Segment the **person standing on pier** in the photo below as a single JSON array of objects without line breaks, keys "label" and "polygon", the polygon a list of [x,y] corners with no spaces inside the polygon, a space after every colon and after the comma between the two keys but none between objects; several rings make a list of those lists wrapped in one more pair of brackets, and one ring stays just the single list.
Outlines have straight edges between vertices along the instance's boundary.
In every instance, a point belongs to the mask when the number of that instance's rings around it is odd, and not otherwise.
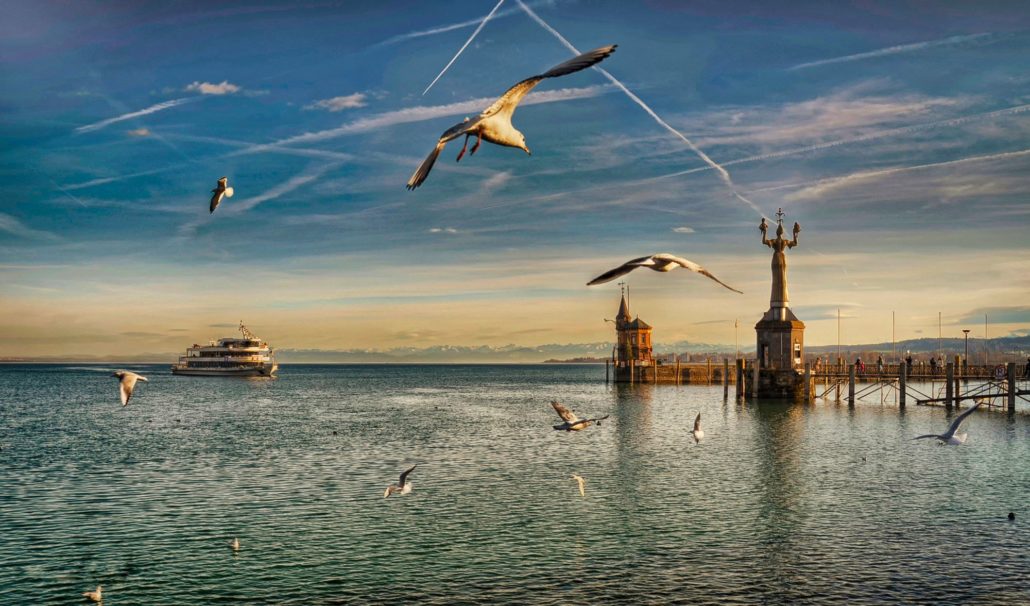
[{"label": "person standing on pier", "polygon": [[884,371],[884,364],[883,360],[882,355],[878,355],[877,362],[877,368],[878,374],[882,375]]},{"label": "person standing on pier", "polygon": [[1025,378],[1030,379],[1030,357],[1028,357],[1027,360],[1025,367],[1025,372],[1024,374]]},{"label": "person standing on pier", "polygon": [[935,357],[931,356],[930,361],[930,365],[931,375],[936,375],[937,371],[937,361]]},{"label": "person standing on pier", "polygon": [[905,359],[906,369],[908,374],[912,374],[912,368],[913,360],[911,355],[909,353]]}]

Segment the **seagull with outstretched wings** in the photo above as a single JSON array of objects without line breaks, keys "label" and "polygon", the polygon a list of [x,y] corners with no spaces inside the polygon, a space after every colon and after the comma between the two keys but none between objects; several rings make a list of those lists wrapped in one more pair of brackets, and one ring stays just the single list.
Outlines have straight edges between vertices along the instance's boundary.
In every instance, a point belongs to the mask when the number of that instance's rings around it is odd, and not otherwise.
[{"label": "seagull with outstretched wings", "polygon": [[442,150],[447,143],[464,135],[465,139],[463,147],[456,158],[459,162],[467,150],[469,137],[476,136],[476,142],[469,152],[474,155],[483,140],[499,145],[520,149],[530,154],[523,134],[511,124],[512,117],[520,102],[541,80],[567,75],[592,66],[602,61],[615,51],[617,45],[611,45],[587,52],[558,65],[543,73],[523,80],[510,88],[489,107],[473,119],[469,118],[445,131],[440,137],[435,147],[410,178],[406,186],[410,190],[414,190],[424,182]]},{"label": "seagull with outstretched wings", "polygon": [[644,257],[633,259],[615,268],[604,273],[590,281],[586,285],[591,286],[608,282],[626,274],[640,267],[645,267],[658,272],[668,272],[678,267],[682,267],[703,275],[713,280],[729,290],[742,294],[742,292],[724,283],[702,266],[689,260],[667,253],[659,253]]},{"label": "seagull with outstretched wings", "polygon": [[562,424],[553,426],[554,430],[575,431],[579,431],[584,429],[595,423],[600,426],[600,421],[606,419],[611,415],[606,415],[600,418],[586,419],[579,419],[576,414],[557,401],[552,401],[551,405],[564,422]]},{"label": "seagull with outstretched wings", "polygon": [[402,495],[410,494],[413,486],[411,482],[407,480],[408,475],[415,469],[417,465],[415,465],[400,474],[398,483],[388,486],[384,494],[384,499],[395,493]]},{"label": "seagull with outstretched wings", "polygon": [[968,410],[959,415],[951,424],[946,432],[942,434],[928,434],[915,437],[914,439],[936,438],[941,444],[954,445],[958,445],[962,444],[966,441],[968,434],[964,432],[960,434],[957,432],[960,426],[966,418],[976,410],[982,403],[978,402]]},{"label": "seagull with outstretched wings", "polygon": [[120,398],[123,406],[127,405],[132,396],[136,384],[138,380],[148,382],[147,378],[129,371],[120,370],[112,373],[112,376],[118,378],[120,382]]}]

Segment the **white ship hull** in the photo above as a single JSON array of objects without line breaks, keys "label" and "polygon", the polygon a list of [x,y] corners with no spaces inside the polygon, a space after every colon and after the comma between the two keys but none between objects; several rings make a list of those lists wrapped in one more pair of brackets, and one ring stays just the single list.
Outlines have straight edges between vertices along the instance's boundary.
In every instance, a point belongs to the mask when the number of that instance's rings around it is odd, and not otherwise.
[{"label": "white ship hull", "polygon": [[194,368],[175,366],[172,367],[172,373],[177,375],[200,376],[263,377],[273,377],[278,369],[278,365],[274,365],[270,367],[261,367],[229,369],[207,368]]}]

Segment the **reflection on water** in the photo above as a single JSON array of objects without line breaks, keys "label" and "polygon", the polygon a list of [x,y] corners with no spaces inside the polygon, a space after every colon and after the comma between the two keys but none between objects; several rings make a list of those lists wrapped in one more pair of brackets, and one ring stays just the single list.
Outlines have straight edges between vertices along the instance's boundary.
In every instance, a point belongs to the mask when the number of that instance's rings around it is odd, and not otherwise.
[{"label": "reflection on water", "polygon": [[[650,603],[743,604],[1030,603],[1028,564],[1030,425],[1027,417],[978,412],[969,419],[970,443],[946,449],[910,437],[948,426],[946,410],[911,406],[902,415],[894,406],[734,402],[717,386],[604,385],[602,367],[550,366],[339,367],[287,366],[275,382],[174,378],[162,367],[138,369],[151,379],[127,408],[119,405],[113,380],[91,367],[0,367],[0,604],[74,603],[85,589],[104,584],[106,605],[160,603],[185,584],[194,603],[298,604],[400,603],[553,604]],[[579,432],[555,432],[551,398],[588,415],[612,414],[602,425]],[[417,462],[412,495],[382,499],[382,491],[404,469]],[[698,446],[689,435],[698,411],[707,436]],[[586,497],[580,497],[571,473],[586,477]],[[226,544],[235,535],[244,545],[235,557]]]}]

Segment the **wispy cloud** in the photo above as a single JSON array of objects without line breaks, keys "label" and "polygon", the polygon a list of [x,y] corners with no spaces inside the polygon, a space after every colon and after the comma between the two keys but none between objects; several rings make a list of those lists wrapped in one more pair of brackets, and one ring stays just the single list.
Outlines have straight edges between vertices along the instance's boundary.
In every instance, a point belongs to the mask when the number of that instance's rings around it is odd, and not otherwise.
[{"label": "wispy cloud", "polygon": [[[257,145],[241,153],[254,153],[269,150],[281,146],[323,141],[343,136],[369,132],[394,125],[417,122],[454,115],[478,113],[494,102],[495,98],[477,98],[471,100],[443,105],[429,106],[416,106],[373,115],[346,123],[339,127],[300,135],[284,139],[269,144]],[[550,91],[536,92],[527,95],[519,105],[523,106],[593,97],[609,92],[610,88],[604,85],[575,88],[567,88]]]},{"label": "wispy cloud", "polygon": [[673,232],[681,234],[688,234],[695,233],[694,229],[688,226],[680,226],[672,228]]},{"label": "wispy cloud", "polygon": [[359,92],[348,95],[319,100],[312,103],[304,107],[305,110],[326,110],[330,112],[338,112],[343,110],[363,107],[367,105],[366,101],[367,95]]},{"label": "wispy cloud", "polygon": [[103,128],[111,124],[151,114],[184,104],[198,100],[198,96],[185,98],[175,99],[156,104],[138,111],[131,112],[90,124],[79,127],[75,129],[75,133],[83,133],[95,131]]},{"label": "wispy cloud", "polygon": [[428,229],[428,233],[439,234],[439,233],[450,234],[458,234],[458,229],[451,227],[434,227]]},{"label": "wispy cloud", "polygon": [[184,90],[188,92],[198,92],[203,95],[220,95],[233,94],[240,91],[242,87],[228,82],[226,79],[219,83],[213,83],[196,81],[186,86]]},{"label": "wispy cloud", "polygon": [[271,188],[263,193],[253,197],[244,199],[229,208],[230,214],[244,212],[252,209],[260,204],[280,197],[314,181],[330,170],[341,165],[340,161],[313,167]]},{"label": "wispy cloud", "polygon": [[443,75],[475,38],[491,18],[503,4],[504,0],[499,0],[492,10],[485,16],[463,45],[459,49],[449,62],[445,66],[426,88],[421,95],[425,95]]},{"label": "wispy cloud", "polygon": [[146,137],[151,135],[151,131],[147,128],[139,128],[126,131],[126,134],[133,137]]},{"label": "wispy cloud", "polygon": [[1001,39],[1002,35],[991,33],[981,33],[969,35],[959,35],[946,38],[902,45],[893,46],[866,52],[831,58],[798,64],[788,68],[788,71],[797,70],[819,66],[853,61],[917,51],[937,47],[958,45],[971,42],[988,43]]},{"label": "wispy cloud", "polygon": [[57,235],[46,231],[33,229],[27,226],[15,217],[4,213],[0,213],[0,231],[21,238],[39,240],[49,240],[51,241],[60,239]]},{"label": "wispy cloud", "polygon": [[[680,139],[703,161],[715,170],[735,198],[743,202],[759,215],[764,216],[762,210],[753,202],[739,193],[728,171],[717,163],[683,134],[671,126],[663,119],[641,99],[607,71],[596,65],[592,67],[603,75],[639,106],[661,126]],[[556,30],[544,21],[521,0],[516,0],[521,8],[535,21],[542,27],[558,39],[566,47],[578,55],[582,53]]]},{"label": "wispy cloud", "polygon": [[876,180],[889,176],[901,173],[978,162],[996,161],[1020,157],[1030,154],[1030,149],[1023,150],[976,156],[954,160],[910,166],[896,167],[885,169],[855,172],[844,176],[829,178],[811,182],[783,185],[755,190],[751,192],[785,189],[802,188],[784,198],[793,201],[801,201],[822,199],[831,192],[857,184]]}]

